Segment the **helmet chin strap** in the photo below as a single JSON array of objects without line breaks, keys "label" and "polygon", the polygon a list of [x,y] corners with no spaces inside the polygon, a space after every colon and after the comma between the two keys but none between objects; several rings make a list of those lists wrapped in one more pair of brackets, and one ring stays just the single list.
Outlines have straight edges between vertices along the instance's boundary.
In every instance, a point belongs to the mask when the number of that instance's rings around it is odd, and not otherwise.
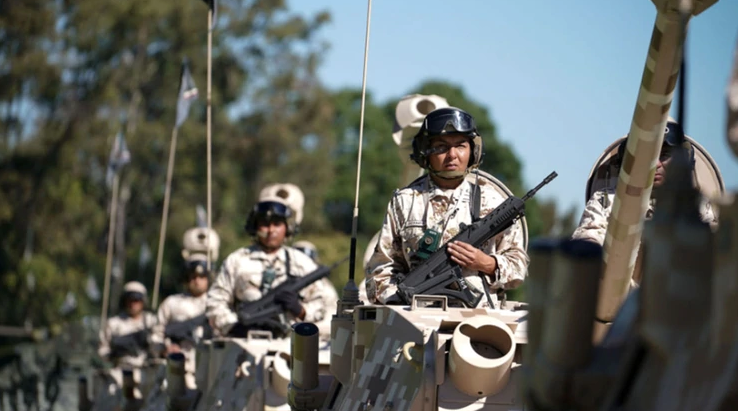
[{"label": "helmet chin strap", "polygon": [[468,168],[463,171],[454,170],[444,171],[438,171],[434,170],[429,166],[427,170],[429,173],[434,175],[442,179],[449,180],[455,180],[462,179],[468,174],[469,170]]}]

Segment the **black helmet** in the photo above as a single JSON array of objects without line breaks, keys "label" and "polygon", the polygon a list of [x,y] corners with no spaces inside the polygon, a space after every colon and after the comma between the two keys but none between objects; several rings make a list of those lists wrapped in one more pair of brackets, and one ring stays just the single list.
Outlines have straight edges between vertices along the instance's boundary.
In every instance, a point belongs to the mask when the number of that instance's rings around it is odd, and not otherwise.
[{"label": "black helmet", "polygon": [[421,167],[427,169],[429,166],[427,157],[430,146],[430,140],[434,137],[452,134],[461,134],[469,137],[471,146],[472,154],[467,169],[478,167],[481,163],[484,155],[483,144],[481,137],[478,132],[474,118],[466,112],[456,107],[447,107],[435,110],[429,113],[425,118],[418,133],[415,136],[412,143],[413,152],[410,157],[414,161]]},{"label": "black helmet", "polygon": [[[694,148],[690,142],[688,141],[680,124],[671,119],[667,121],[664,132],[664,137],[662,147],[682,147],[687,150],[689,160],[692,167],[694,167],[695,161],[695,157]],[[623,162],[627,144],[627,136],[620,144],[618,147],[618,161]]]},{"label": "black helmet", "polygon": [[[198,259],[185,260],[182,273],[183,281],[187,282],[188,281],[195,276],[200,277],[205,277],[210,279],[211,270],[208,269],[206,260]],[[211,267],[213,264],[211,261]]]},{"label": "black helmet", "polygon": [[257,233],[257,221],[282,221],[286,223],[288,236],[295,234],[296,226],[293,212],[290,207],[283,203],[278,201],[261,201],[254,206],[249,214],[245,228],[246,232],[253,236]]}]

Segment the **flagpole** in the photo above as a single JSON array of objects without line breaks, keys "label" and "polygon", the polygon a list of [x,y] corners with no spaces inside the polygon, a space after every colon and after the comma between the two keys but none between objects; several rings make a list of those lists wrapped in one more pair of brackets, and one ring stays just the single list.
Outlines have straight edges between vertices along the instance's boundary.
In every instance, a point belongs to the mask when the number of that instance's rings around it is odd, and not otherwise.
[{"label": "flagpole", "polygon": [[156,309],[158,304],[158,299],[160,282],[164,247],[166,227],[167,227],[172,177],[177,143],[178,128],[176,125],[172,131],[166,181],[164,196],[164,201],[157,254],[157,258],[152,303],[152,309]]},{"label": "flagpole", "polygon": [[212,40],[213,18],[213,7],[208,7],[208,28],[207,61],[207,115],[206,119],[207,123],[207,209],[207,223],[208,233],[206,241],[206,246],[208,250],[207,255],[207,267],[209,271],[211,267],[210,240],[212,229],[212,177],[211,128],[212,124],[211,101],[212,71]]},{"label": "flagpole", "polygon": [[119,185],[119,178],[117,170],[113,177],[112,189],[111,212],[109,227],[106,264],[103,297],[101,318],[100,319],[100,328],[101,332],[104,331],[108,313],[109,298],[110,280],[112,268],[113,246],[114,245],[115,223],[117,213],[117,209]]}]

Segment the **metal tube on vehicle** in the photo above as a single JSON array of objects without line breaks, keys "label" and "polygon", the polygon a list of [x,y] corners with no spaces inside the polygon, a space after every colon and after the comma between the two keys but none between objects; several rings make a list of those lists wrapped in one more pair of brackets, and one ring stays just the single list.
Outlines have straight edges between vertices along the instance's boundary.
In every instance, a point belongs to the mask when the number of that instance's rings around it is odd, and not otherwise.
[{"label": "metal tube on vehicle", "polygon": [[592,339],[595,312],[602,265],[602,247],[598,244],[584,240],[565,240],[560,244],[553,258],[553,271],[551,275],[547,308],[543,330],[540,343],[543,354],[550,363],[565,369],[573,370],[586,365],[590,359],[593,344]]},{"label": "metal tube on vehicle", "polygon": [[311,390],[316,388],[319,382],[318,377],[319,329],[314,323],[303,322],[292,325],[293,331],[291,341],[292,367],[291,378],[292,384],[296,389],[305,390]]},{"label": "metal tube on vehicle", "polygon": [[543,239],[532,242],[528,249],[530,260],[528,271],[528,279],[526,283],[526,298],[528,305],[527,343],[523,349],[526,364],[530,364],[538,351],[544,324],[544,314],[546,310],[554,253],[560,241],[556,239]]},{"label": "metal tube on vehicle", "polygon": [[88,393],[88,382],[86,376],[80,376],[78,382],[78,411],[87,411],[91,410],[92,406]]},{"label": "metal tube on vehicle", "polygon": [[183,353],[170,353],[167,358],[166,378],[167,384],[167,397],[172,398],[179,397],[185,395],[186,391],[185,374],[185,357]]}]

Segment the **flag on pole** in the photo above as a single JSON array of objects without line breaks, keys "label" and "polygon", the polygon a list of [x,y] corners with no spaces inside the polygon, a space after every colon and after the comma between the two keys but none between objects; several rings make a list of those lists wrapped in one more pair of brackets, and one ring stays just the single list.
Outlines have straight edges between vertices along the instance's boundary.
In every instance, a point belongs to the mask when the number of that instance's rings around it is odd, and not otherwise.
[{"label": "flag on pole", "polygon": [[182,63],[181,78],[177,105],[176,120],[175,127],[179,128],[183,124],[187,117],[192,102],[198,98],[198,91],[191,74],[186,57]]},{"label": "flag on pole", "polygon": [[217,0],[203,0],[208,6],[212,11],[212,28],[214,29],[216,24],[217,18]]},{"label": "flag on pole", "polygon": [[119,131],[116,137],[110,154],[106,177],[106,181],[109,188],[112,186],[114,175],[125,165],[131,161],[131,154],[128,148],[123,135],[121,131]]},{"label": "flag on pole", "polygon": [[207,227],[207,213],[203,206],[199,203],[196,207],[196,223],[198,227],[202,228]]},{"label": "flag on pole", "polygon": [[139,256],[139,272],[143,272],[145,268],[151,260],[152,254],[147,242],[143,242],[140,247]]}]

